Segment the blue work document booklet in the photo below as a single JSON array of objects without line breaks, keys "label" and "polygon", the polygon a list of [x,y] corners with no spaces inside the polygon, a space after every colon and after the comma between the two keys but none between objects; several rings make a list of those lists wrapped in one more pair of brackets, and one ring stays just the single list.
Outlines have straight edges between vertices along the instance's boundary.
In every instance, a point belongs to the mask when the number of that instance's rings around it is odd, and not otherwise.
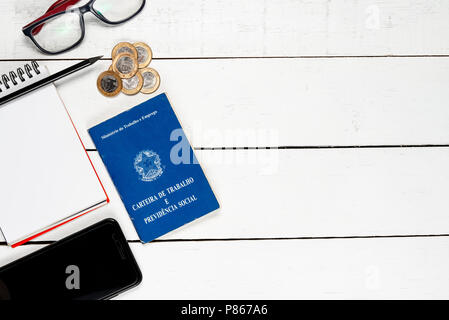
[{"label": "blue work document booklet", "polygon": [[219,208],[218,202],[173,110],[165,93],[157,96],[135,107],[91,128],[89,132],[130,216],[142,242],[149,242],[191,221]]}]

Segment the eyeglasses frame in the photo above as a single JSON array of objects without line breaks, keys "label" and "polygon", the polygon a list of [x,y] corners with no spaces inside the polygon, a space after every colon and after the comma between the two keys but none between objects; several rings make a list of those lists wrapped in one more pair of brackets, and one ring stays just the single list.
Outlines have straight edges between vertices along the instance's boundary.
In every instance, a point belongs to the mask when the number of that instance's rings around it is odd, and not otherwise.
[{"label": "eyeglasses frame", "polygon": [[[39,18],[25,26],[24,26],[22,30],[25,36],[29,37],[32,41],[42,52],[50,55],[63,53],[72,49],[79,45],[83,40],[85,36],[85,29],[84,14],[90,12],[99,19],[104,22],[111,25],[117,25],[128,21],[132,19],[142,11],[146,4],[146,0],[142,0],[142,4],[140,8],[134,14],[127,18],[123,20],[114,22],[107,19],[96,11],[93,7],[96,0],[90,0],[89,2],[82,6],[74,8],[68,8],[63,5],[65,1],[69,2],[70,0],[61,1],[63,2],[59,1],[52,5],[53,9],[49,11]],[[79,40],[71,46],[62,50],[54,52],[49,51],[45,49],[37,42],[32,33],[35,28],[40,25],[47,21],[63,14],[69,13],[71,12],[80,14],[79,15],[81,31],[81,36]]]}]

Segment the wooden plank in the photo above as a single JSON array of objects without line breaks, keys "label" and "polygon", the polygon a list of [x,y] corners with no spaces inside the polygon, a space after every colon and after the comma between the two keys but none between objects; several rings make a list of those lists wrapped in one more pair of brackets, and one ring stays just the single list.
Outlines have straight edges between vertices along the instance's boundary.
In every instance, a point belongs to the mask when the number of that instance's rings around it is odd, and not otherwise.
[{"label": "wooden plank", "polygon": [[[306,298],[323,299],[415,299],[419,298],[434,299],[447,299],[449,295],[449,277],[447,271],[449,264],[447,249],[449,242],[448,237],[437,238],[377,239],[321,240],[260,241],[148,243],[148,245],[130,244],[143,273],[143,281],[140,286],[119,296],[118,299],[302,299]],[[25,250],[0,247],[0,266],[41,246],[25,246]]]},{"label": "wooden plank", "polygon": [[[239,0],[188,0],[180,2],[176,0],[154,0],[149,2],[140,16],[122,26],[107,27],[91,15],[86,16],[86,37],[81,47],[57,57],[85,57],[101,54],[109,54],[114,44],[120,41],[146,41],[153,47],[156,57],[230,57],[253,56],[310,56],[357,55],[410,55],[447,54],[449,50],[449,21],[446,13],[449,9],[449,3],[444,0],[415,0],[411,2],[400,0],[385,1],[381,0],[310,1],[290,0],[247,0],[243,2]],[[6,13],[0,22],[4,45],[0,49],[0,59],[8,59],[44,57],[21,32],[21,27],[32,21],[47,9],[54,0],[3,0],[0,5],[0,11]]]},{"label": "wooden plank", "polygon": [[[448,234],[446,192],[449,188],[449,148],[408,148],[404,149],[353,149],[331,150],[252,150],[198,151],[197,155],[202,163],[221,205],[221,210],[199,219],[161,238],[164,239],[205,239],[250,238],[305,237],[441,234]],[[96,152],[90,153],[112,201],[109,205],[42,236],[38,240],[54,240],[59,239],[107,217],[112,217],[119,221],[128,239],[138,240],[133,226]]]},{"label": "wooden plank", "polygon": [[[449,109],[446,104],[449,99],[449,58],[427,59],[423,58],[361,59],[277,59],[199,60],[156,61],[152,64],[162,75],[162,87],[158,92],[167,92],[187,133],[195,147],[286,146],[402,144],[449,144]],[[115,98],[105,98],[96,90],[96,77],[108,67],[111,61],[101,61],[90,68],[57,83],[58,89],[78,128],[87,148],[95,148],[86,131],[89,127],[152,97],[141,94],[129,97],[123,94]],[[53,73],[75,62],[69,61],[46,63]],[[18,62],[2,62],[0,66],[0,71],[6,71]]]}]

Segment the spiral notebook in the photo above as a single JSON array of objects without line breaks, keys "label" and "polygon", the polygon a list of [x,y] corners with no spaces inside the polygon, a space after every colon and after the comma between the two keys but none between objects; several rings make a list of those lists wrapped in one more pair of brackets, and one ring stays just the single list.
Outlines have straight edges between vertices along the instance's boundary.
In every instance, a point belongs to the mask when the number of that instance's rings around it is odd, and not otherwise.
[{"label": "spiral notebook", "polygon": [[[1,106],[0,107],[0,146],[2,153],[0,160],[0,229],[8,244],[14,247],[22,244],[97,208],[106,204],[109,200],[69,115],[53,84],[50,84]],[[34,62],[16,67],[6,73],[0,73],[0,97],[49,75],[46,68]]]}]

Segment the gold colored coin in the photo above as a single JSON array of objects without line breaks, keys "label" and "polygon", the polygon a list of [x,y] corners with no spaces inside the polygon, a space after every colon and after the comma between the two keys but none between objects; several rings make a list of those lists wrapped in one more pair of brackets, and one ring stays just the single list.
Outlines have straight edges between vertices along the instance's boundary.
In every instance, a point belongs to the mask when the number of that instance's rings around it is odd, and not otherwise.
[{"label": "gold colored coin", "polygon": [[160,84],[160,77],[158,73],[155,69],[151,68],[145,68],[140,70],[141,75],[142,73],[143,81],[143,85],[141,90],[139,91],[146,94],[150,94],[154,92],[159,88]]},{"label": "gold colored coin", "polygon": [[149,65],[152,59],[152,51],[150,47],[146,44],[142,42],[138,42],[134,43],[134,45],[135,49],[136,48],[138,56],[139,69],[144,68]]},{"label": "gold colored coin", "polygon": [[137,72],[132,78],[126,79],[122,79],[122,92],[128,95],[134,95],[138,93],[141,89],[144,83],[143,77],[139,71],[137,71]]},{"label": "gold colored coin", "polygon": [[97,87],[100,92],[105,96],[110,97],[117,95],[122,89],[122,79],[115,72],[111,71],[106,71],[102,73],[98,76],[97,83]]},{"label": "gold colored coin", "polygon": [[114,59],[118,54],[123,53],[128,53],[135,57],[136,60],[138,58],[138,54],[137,50],[131,43],[125,42],[120,42],[114,47],[111,54],[111,58]]},{"label": "gold colored coin", "polygon": [[134,76],[138,70],[138,66],[137,59],[129,53],[120,53],[113,59],[112,66],[113,71],[117,73],[120,77],[121,78],[128,79]]}]

